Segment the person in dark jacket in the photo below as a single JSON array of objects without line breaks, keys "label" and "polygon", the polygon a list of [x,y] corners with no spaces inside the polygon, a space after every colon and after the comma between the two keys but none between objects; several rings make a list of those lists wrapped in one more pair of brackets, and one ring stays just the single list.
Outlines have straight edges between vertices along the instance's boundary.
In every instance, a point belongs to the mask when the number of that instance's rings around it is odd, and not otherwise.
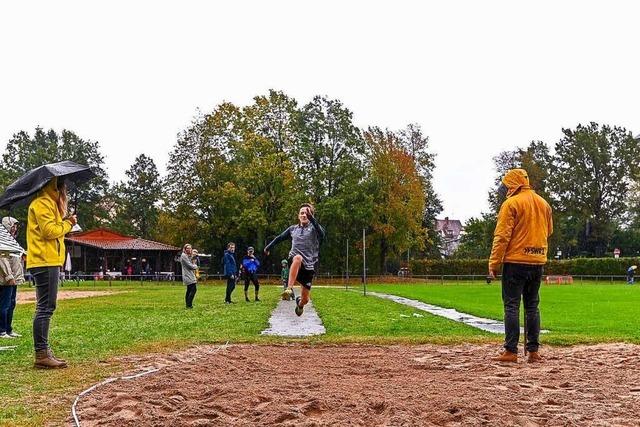
[{"label": "person in dark jacket", "polygon": [[225,299],[225,303],[229,304],[234,303],[231,299],[231,294],[234,290],[237,277],[237,273],[238,269],[234,255],[235,249],[235,243],[229,242],[227,246],[227,250],[225,250],[223,260],[223,265],[224,269],[223,273],[227,281],[226,294]]},{"label": "person in dark jacket", "polygon": [[248,291],[250,283],[253,283],[255,290],[255,301],[258,302],[260,301],[259,296],[259,283],[257,275],[257,272],[260,266],[260,262],[254,255],[254,247],[249,247],[247,251],[247,255],[243,258],[241,267],[243,272],[244,278],[244,287],[245,301],[249,302]]}]

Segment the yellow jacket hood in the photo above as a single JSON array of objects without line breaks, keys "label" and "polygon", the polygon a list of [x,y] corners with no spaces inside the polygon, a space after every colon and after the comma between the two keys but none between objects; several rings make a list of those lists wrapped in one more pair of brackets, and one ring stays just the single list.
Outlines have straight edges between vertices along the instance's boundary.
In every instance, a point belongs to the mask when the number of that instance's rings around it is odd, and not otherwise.
[{"label": "yellow jacket hood", "polygon": [[523,169],[510,169],[505,175],[502,180],[502,182],[508,189],[507,193],[507,197],[510,197],[514,194],[521,189],[529,189],[530,187],[529,180],[527,172]]}]

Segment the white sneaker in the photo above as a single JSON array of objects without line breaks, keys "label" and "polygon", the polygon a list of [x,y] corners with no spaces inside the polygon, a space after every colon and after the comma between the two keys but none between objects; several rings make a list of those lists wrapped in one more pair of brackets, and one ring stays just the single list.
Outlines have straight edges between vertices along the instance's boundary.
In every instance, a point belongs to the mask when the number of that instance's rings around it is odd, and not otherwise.
[{"label": "white sneaker", "polygon": [[10,337],[15,338],[21,337],[22,335],[17,333],[14,331],[13,331],[9,334],[8,334]]},{"label": "white sneaker", "polygon": [[7,339],[12,339],[13,337],[9,335],[5,332],[4,332],[0,334],[0,339],[4,338]]}]

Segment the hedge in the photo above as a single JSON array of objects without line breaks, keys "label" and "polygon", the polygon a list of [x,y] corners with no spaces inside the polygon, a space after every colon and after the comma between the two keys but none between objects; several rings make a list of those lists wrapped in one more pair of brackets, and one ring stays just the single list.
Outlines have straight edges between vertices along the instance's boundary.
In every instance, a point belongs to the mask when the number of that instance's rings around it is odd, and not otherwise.
[{"label": "hedge", "polygon": [[[640,258],[576,258],[565,260],[550,260],[545,266],[544,270],[545,274],[554,275],[625,275],[629,265],[640,265]],[[426,259],[411,261],[410,266],[412,275],[487,275],[488,259],[447,259],[441,260]]]}]

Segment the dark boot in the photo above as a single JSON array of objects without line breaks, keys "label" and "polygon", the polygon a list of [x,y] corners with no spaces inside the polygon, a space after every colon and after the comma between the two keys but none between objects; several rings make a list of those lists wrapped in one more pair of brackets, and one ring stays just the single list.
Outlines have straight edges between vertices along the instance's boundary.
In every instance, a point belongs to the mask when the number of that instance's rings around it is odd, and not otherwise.
[{"label": "dark boot", "polygon": [[40,350],[35,352],[35,360],[34,367],[40,369],[53,369],[66,368],[67,364],[56,359],[50,356],[49,350]]},{"label": "dark boot", "polygon": [[260,302],[259,295],[258,297],[258,293],[256,290],[255,295],[255,302]]},{"label": "dark boot", "polygon": [[248,296],[248,291],[246,291],[244,292],[245,296],[245,301],[247,302],[251,301],[250,300]]}]

